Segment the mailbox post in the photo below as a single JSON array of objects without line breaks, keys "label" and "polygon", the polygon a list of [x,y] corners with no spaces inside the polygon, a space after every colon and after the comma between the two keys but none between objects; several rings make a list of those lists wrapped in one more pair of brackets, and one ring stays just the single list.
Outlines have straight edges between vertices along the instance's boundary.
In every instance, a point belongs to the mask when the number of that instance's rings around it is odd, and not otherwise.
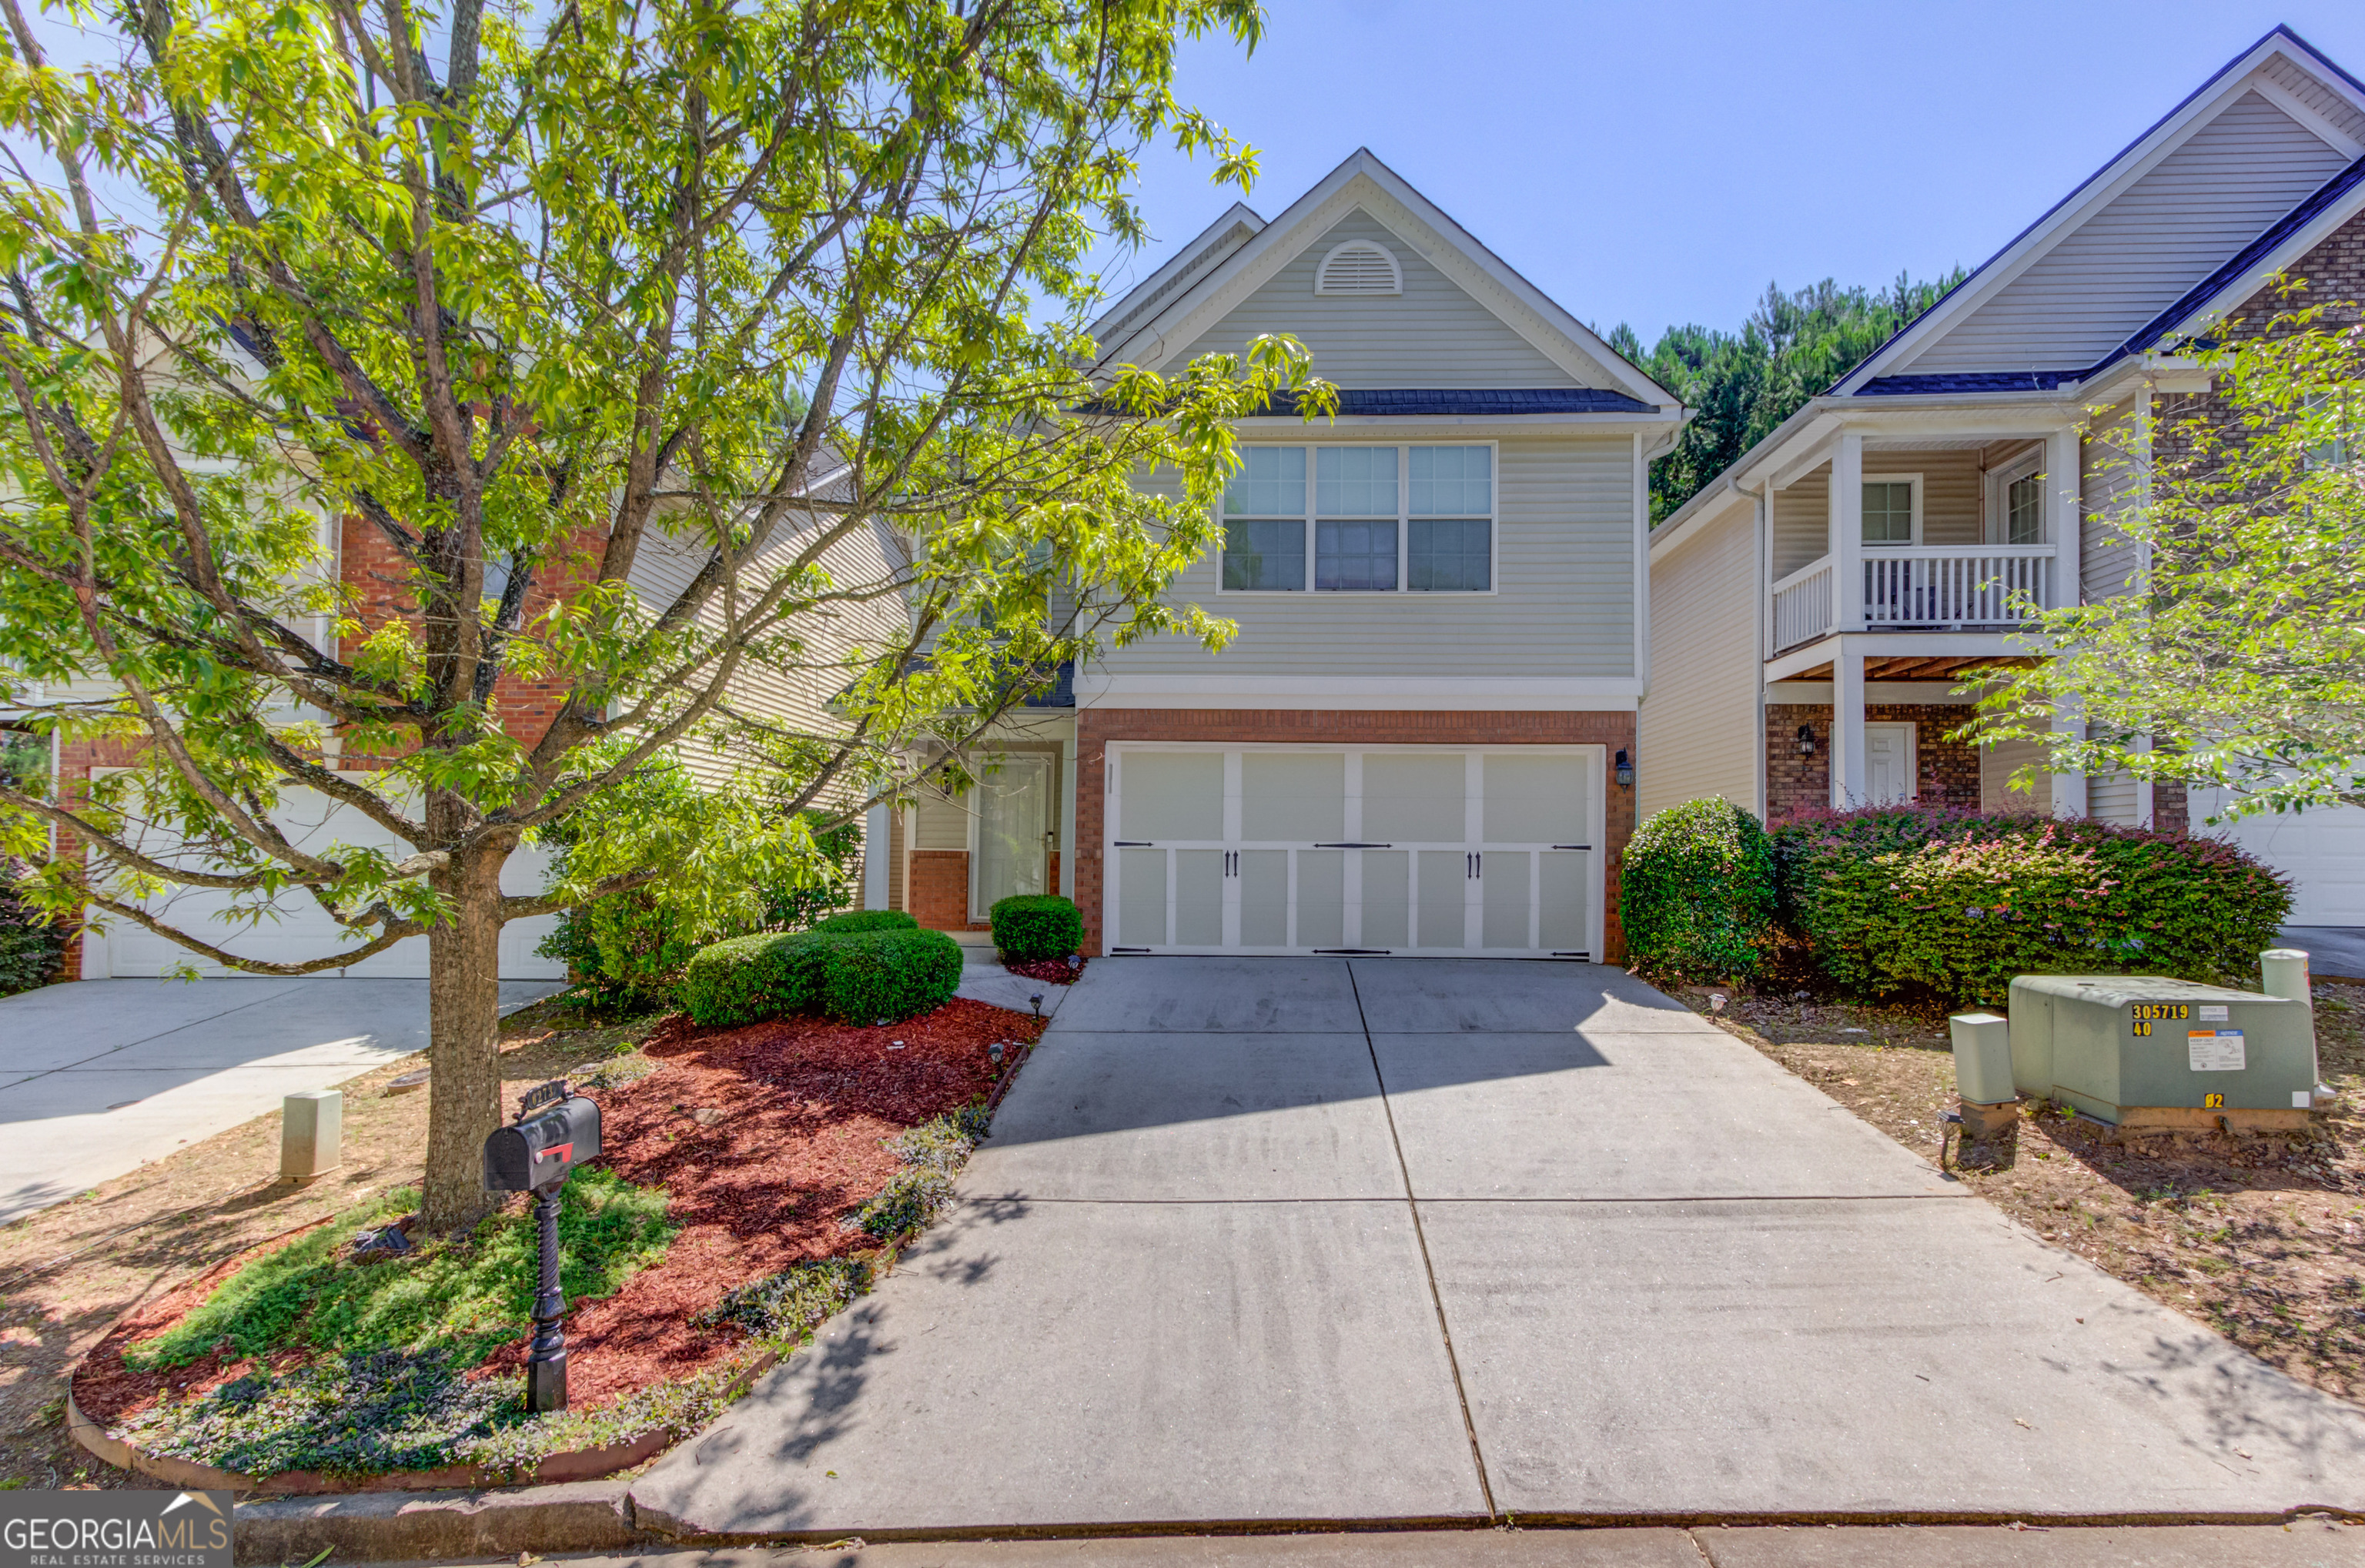
[{"label": "mailbox post", "polygon": [[600,1117],[595,1101],[569,1092],[563,1080],[544,1084],[525,1094],[517,1122],[494,1131],[484,1148],[485,1184],[490,1191],[524,1191],[532,1193],[539,1239],[539,1284],[533,1308],[533,1332],[527,1360],[527,1409],[537,1412],[562,1410],[566,1406],[566,1356],[562,1323],[566,1304],[561,1288],[557,1226],[561,1188],[571,1169],[600,1153]]}]

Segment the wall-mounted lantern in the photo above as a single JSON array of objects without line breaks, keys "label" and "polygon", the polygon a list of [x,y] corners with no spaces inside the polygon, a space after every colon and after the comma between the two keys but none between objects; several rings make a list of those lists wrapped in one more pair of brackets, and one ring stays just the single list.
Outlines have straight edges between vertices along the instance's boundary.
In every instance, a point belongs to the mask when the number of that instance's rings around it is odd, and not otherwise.
[{"label": "wall-mounted lantern", "polygon": [[1796,745],[1798,755],[1803,757],[1813,756],[1816,748],[1815,740],[1810,724],[1802,723],[1798,728]]},{"label": "wall-mounted lantern", "polygon": [[1614,765],[1614,781],[1621,788],[1631,788],[1634,782],[1635,771],[1628,751],[1620,748],[1616,754]]}]

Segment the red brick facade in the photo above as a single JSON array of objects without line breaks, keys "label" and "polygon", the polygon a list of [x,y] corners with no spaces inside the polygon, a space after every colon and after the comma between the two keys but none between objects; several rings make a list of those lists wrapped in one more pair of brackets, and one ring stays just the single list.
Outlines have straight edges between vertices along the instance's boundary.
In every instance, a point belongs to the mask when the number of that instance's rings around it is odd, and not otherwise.
[{"label": "red brick facade", "polygon": [[[1830,804],[1830,754],[1833,709],[1829,704],[1769,704],[1765,711],[1767,821],[1770,824]],[[1912,722],[1916,724],[1917,790],[1923,802],[1977,806],[1980,799],[1980,761],[1978,747],[1946,737],[1971,719],[1974,711],[1956,704],[1879,704],[1868,700],[1864,714],[1869,722]],[[1809,726],[1815,745],[1811,756],[1799,754],[1797,734],[1801,724]]]},{"label": "red brick facade", "polygon": [[[1084,915],[1086,954],[1103,953],[1102,903],[1105,747],[1112,740],[1339,745],[1431,745],[1445,747],[1593,745],[1633,754],[1635,720],[1631,712],[1456,712],[1412,711],[1291,710],[1261,711],[1084,709],[1078,717],[1075,899]],[[1620,963],[1626,955],[1619,914],[1619,880],[1623,849],[1634,827],[1634,790],[1610,782],[1606,792],[1604,858],[1604,958]]]}]

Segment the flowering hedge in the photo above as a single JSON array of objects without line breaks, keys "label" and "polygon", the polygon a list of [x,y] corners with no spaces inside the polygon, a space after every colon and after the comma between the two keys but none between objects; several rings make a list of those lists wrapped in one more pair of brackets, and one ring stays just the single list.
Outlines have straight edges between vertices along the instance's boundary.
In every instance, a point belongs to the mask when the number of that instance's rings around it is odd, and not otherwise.
[{"label": "flowering hedge", "polygon": [[1922,986],[1952,1003],[2003,1004],[2012,975],[2031,973],[2146,973],[2256,986],[2258,952],[2275,945],[2292,897],[2285,879],[2228,843],[2122,828],[2089,819],[2058,820],[1935,808],[1875,808],[1808,816],[1774,830],[1775,856],[1784,919],[1808,944],[1819,967],[1844,988],[1881,995]]}]

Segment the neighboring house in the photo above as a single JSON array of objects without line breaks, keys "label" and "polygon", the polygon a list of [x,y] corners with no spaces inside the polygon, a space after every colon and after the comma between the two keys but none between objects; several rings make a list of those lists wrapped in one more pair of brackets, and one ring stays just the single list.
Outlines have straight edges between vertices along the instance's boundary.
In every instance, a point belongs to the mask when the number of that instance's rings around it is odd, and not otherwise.
[{"label": "neighboring house", "polygon": [[[280,918],[248,928],[218,921],[228,895],[186,886],[165,890],[147,904],[172,923],[240,956],[271,962],[308,962],[356,944],[306,893],[286,893],[275,903]],[[382,534],[359,516],[323,519],[318,542],[323,565],[347,589],[364,632],[416,610],[401,559]],[[193,969],[201,975],[234,972],[129,921],[108,917],[106,931],[83,932],[66,953],[66,972],[79,979],[140,978]],[[738,711],[788,729],[831,733],[843,726],[829,713],[829,697],[844,684],[845,669],[824,667],[797,678],[756,668],[733,680],[730,700]],[[275,819],[292,842],[309,849],[344,842],[405,856],[411,851],[384,829],[310,790],[286,790]],[[651,529],[637,554],[627,580],[646,604],[662,608],[687,584],[708,555],[703,539]],[[540,737],[564,698],[564,683],[509,672],[497,680],[493,700],[509,733],[528,744]],[[558,917],[546,915],[509,922],[499,936],[499,974],[506,979],[565,979],[565,964],[536,953]],[[84,741],[52,745],[54,775],[61,795],[71,800],[93,774],[125,766],[138,755],[138,743]],[[897,543],[882,527],[835,545],[824,560],[839,581],[876,581],[901,562]],[[841,608],[824,624],[841,647],[888,643],[902,630],[900,611],[886,602]],[[427,975],[428,942],[421,935],[330,974],[416,979]],[[538,892],[547,879],[548,852],[528,844],[514,853],[502,872],[505,892]],[[677,749],[685,767],[711,787],[726,786],[734,765],[704,746],[687,743]],[[557,584],[537,578],[524,608],[528,624],[552,604]],[[753,568],[794,554],[806,542],[803,529],[790,529]],[[113,689],[95,680],[73,690],[33,694],[37,697],[105,699]],[[334,634],[332,622],[322,616],[308,630],[324,646]],[[331,755],[363,778],[375,763]],[[498,565],[488,569],[488,593],[498,594],[503,585]],[[349,658],[359,644],[346,638],[338,651]],[[170,857],[170,843],[143,845]],[[312,715],[309,709],[289,711],[290,722]]]},{"label": "neighboring house", "polygon": [[1112,308],[1093,331],[1104,363],[1165,369],[1274,333],[1294,333],[1340,392],[1338,418],[1308,424],[1287,413],[1241,421],[1242,469],[1226,498],[1226,546],[1183,576],[1173,592],[1239,624],[1220,655],[1171,637],[1110,653],[1074,673],[1073,689],[1016,715],[981,751],[991,771],[979,790],[895,814],[890,865],[875,870],[869,898],[946,929],[981,930],[993,901],[1011,892],[1059,890],[1082,905],[1088,953],[1396,953],[1617,959],[1617,861],[1633,823],[1634,711],[1648,667],[1646,468],[1687,416],[1676,401],[1369,153],[1360,150],[1271,223],[1238,206]]},{"label": "neighboring house", "polygon": [[[2208,377],[2178,351],[2193,333],[2235,317],[2259,322],[2275,308],[2262,288],[2279,271],[2307,281],[2311,302],[2365,298],[2365,86],[2281,28],[2233,62],[1866,361],[1790,418],[1664,521],[1650,541],[1650,592],[1658,653],[1639,722],[1642,812],[1718,794],[1778,820],[1809,808],[1916,799],[2093,815],[2124,824],[2196,830],[2217,803],[2124,777],[2053,778],[2038,796],[2006,789],[2034,746],[1971,747],[1948,736],[1972,715],[1955,688],[1964,671],[2013,655],[2014,591],[2051,607],[2125,592],[2144,566],[2110,521],[2145,471],[2131,423],[2144,409],[2169,420],[2210,397]],[[2298,879],[2297,922],[2365,924],[2365,812],[2348,811],[2243,823],[2233,834]]]}]

